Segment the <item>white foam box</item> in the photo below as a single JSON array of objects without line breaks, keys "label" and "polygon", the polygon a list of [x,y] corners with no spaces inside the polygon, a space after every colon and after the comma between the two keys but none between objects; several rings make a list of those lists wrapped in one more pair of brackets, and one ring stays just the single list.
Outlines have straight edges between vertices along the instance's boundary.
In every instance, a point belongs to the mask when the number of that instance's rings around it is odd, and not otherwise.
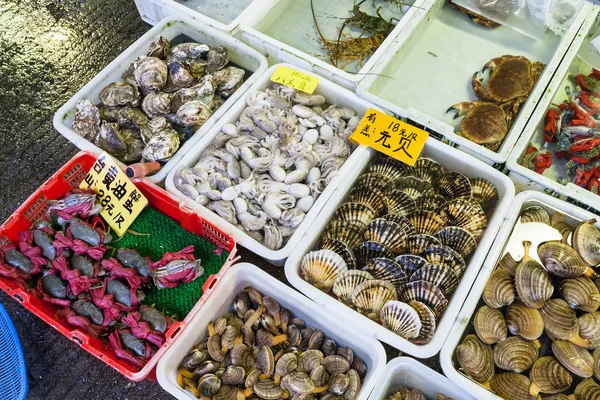
[{"label": "white foam box", "polygon": [[[389,48],[370,72],[359,84],[357,93],[399,117],[407,118],[442,136],[452,144],[490,164],[503,165],[554,73],[590,11],[592,5],[586,1],[565,36],[560,37],[547,30],[542,40],[536,41],[507,27],[487,28],[474,24],[467,15],[452,8],[443,0],[429,0],[424,7],[428,11],[415,17]],[[460,127],[460,119],[454,119],[455,112],[446,113],[450,106],[460,102],[477,100],[471,86],[472,75],[483,68],[489,60],[504,55],[522,55],[533,61],[539,61],[546,64],[545,68],[499,149],[492,151],[455,133]]]}]

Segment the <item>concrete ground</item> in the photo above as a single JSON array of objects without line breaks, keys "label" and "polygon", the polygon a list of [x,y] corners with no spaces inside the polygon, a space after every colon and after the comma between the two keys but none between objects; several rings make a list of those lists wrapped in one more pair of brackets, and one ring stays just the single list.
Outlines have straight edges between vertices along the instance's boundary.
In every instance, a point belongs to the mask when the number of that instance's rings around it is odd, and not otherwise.
[{"label": "concrete ground", "polygon": [[[150,28],[139,16],[133,0],[0,0],[0,221],[4,220],[53,173],[77,152],[76,148],[53,129],[52,120],[55,111],[96,74]],[[147,381],[133,383],[65,338],[0,291],[0,301],[7,309],[18,331],[25,355],[29,382],[29,399],[152,399],[171,398],[156,382]],[[242,261],[253,262],[281,280],[285,281],[283,269],[272,266],[241,248]],[[387,347],[388,359],[397,356],[398,351]],[[437,359],[429,359],[427,364],[439,370]]]}]

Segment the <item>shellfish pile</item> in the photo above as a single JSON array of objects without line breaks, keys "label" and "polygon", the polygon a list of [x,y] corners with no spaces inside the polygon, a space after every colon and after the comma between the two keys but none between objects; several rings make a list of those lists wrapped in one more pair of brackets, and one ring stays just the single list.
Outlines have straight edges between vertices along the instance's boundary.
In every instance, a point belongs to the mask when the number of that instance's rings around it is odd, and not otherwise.
[{"label": "shellfish pile", "polygon": [[494,209],[499,193],[491,183],[481,178],[471,179],[457,172],[447,171],[433,159],[420,158],[413,167],[384,156],[379,156],[367,168],[367,172],[359,177],[344,202],[338,207],[320,239],[317,249],[306,254],[301,261],[301,271],[305,280],[321,290],[335,295],[337,299],[403,337],[417,344],[427,344],[434,335],[436,323],[441,317],[487,225],[486,213]]},{"label": "shellfish pile", "polygon": [[[387,397],[387,400],[428,400],[425,396],[420,390],[412,388],[401,388],[393,393]],[[436,400],[455,400],[442,394],[436,394]]]},{"label": "shellfish pile", "polygon": [[174,184],[183,194],[212,211],[270,249],[277,250],[284,246],[288,239],[295,231],[322,192],[348,158],[353,148],[347,138],[355,130],[360,120],[355,111],[348,107],[326,104],[326,98],[318,94],[309,94],[275,83],[270,88],[249,93],[246,98],[246,106],[237,122],[225,124],[210,146],[204,150],[195,166],[181,168],[175,175]]},{"label": "shellfish pile", "polygon": [[[542,242],[533,250],[530,242],[524,240],[525,256],[518,262],[507,252],[486,284],[482,297],[483,303],[477,310],[473,319],[474,333],[468,334],[456,349],[456,358],[463,372],[472,379],[482,384],[504,399],[536,399],[541,394],[559,396],[551,398],[566,399],[569,393],[580,395],[582,400],[600,399],[600,387],[592,378],[600,379],[600,292],[597,285],[592,279],[598,277],[591,267],[600,264],[600,230],[590,221],[579,224],[575,229],[566,223],[561,213],[555,213],[551,218],[542,206],[531,206],[523,211],[517,229],[526,229],[526,225],[536,223],[557,231],[560,240]],[[541,264],[532,258],[530,252],[536,252]]]},{"label": "shellfish pile", "polygon": [[140,56],[131,63],[122,75],[121,80],[108,84],[99,94],[100,103],[96,105],[87,99],[78,101],[72,127],[77,133],[123,162],[148,161],[166,162],[174,155],[183,141],[189,139],[242,83],[246,71],[229,65],[229,54],[227,48],[220,46],[210,47],[205,44],[187,42],[171,47],[170,41],[160,35],[151,44],[146,56]]},{"label": "shellfish pile", "polygon": [[233,305],[233,310],[209,323],[207,337],[191,349],[181,362],[178,371],[178,382],[181,387],[190,391],[194,396],[218,400],[248,398],[274,399],[283,398],[336,398],[352,400],[357,397],[367,370],[367,364],[348,347],[341,347],[332,339],[327,337],[324,332],[306,324],[301,318],[295,317],[272,297],[263,295],[253,287],[248,287],[236,295]]}]

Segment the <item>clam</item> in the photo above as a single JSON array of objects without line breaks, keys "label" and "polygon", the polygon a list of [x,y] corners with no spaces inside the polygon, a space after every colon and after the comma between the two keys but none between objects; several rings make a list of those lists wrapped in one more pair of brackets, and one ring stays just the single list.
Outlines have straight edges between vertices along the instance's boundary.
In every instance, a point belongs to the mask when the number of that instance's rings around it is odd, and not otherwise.
[{"label": "clam", "polygon": [[544,304],[552,295],[554,290],[554,286],[551,281],[546,271],[543,266],[539,264],[529,257],[529,250],[531,246],[531,242],[524,241],[523,245],[525,249],[525,255],[521,261],[515,272],[515,285],[517,293],[521,301],[527,306],[531,308],[541,308]]},{"label": "clam", "polygon": [[586,265],[575,250],[567,244],[561,242],[549,241],[541,244],[538,248],[537,252],[545,268],[551,273],[561,278],[572,278],[583,275],[590,276],[595,276],[595,271]]},{"label": "clam", "polygon": [[443,172],[443,167],[436,161],[430,158],[425,157],[421,157],[415,162],[414,169],[414,175],[419,178],[430,183],[437,179]]},{"label": "clam", "polygon": [[363,229],[366,227],[369,222],[375,218],[376,212],[366,205],[359,203],[345,203],[340,205],[334,213],[332,218],[332,222],[337,221],[341,221],[358,225]]},{"label": "clam", "polygon": [[596,348],[592,354],[594,362],[593,365],[594,376],[596,379],[600,379],[600,348]]},{"label": "clam", "polygon": [[326,368],[322,365],[320,365],[315,368],[314,368],[310,374],[310,377],[317,386],[325,386],[329,380],[330,376]]},{"label": "clam", "polygon": [[375,320],[379,319],[379,314],[381,309],[388,301],[397,299],[396,289],[390,282],[382,280],[368,280],[358,285],[354,290],[352,294],[352,302],[356,307],[358,312],[366,315],[370,318]]},{"label": "clam", "polygon": [[406,247],[406,240],[408,236],[404,231],[397,223],[380,218],[376,218],[370,222],[363,233],[363,238],[368,241],[372,241],[380,243],[396,254],[402,253]]},{"label": "clam", "polygon": [[448,226],[441,229],[436,233],[436,237],[439,239],[440,243],[451,248],[457,252],[466,260],[475,250],[477,246],[477,243],[473,235],[467,230],[463,228],[455,226]]},{"label": "clam", "polygon": [[524,375],[511,372],[502,372],[504,373],[499,373],[493,376],[489,382],[491,390],[503,399],[526,400],[532,399],[530,392],[531,381]]},{"label": "clam", "polygon": [[556,394],[564,391],[570,387],[572,383],[572,376],[554,357],[548,356],[540,357],[533,365],[529,373],[529,377],[531,382],[531,386],[530,390],[532,395],[537,396],[538,393]]},{"label": "clam", "polygon": [[408,253],[412,254],[417,255],[423,252],[428,247],[437,245],[441,245],[441,242],[435,237],[431,235],[423,234],[414,234],[407,237],[406,244],[406,249]]},{"label": "clam", "polygon": [[405,176],[414,175],[414,167],[408,165],[401,162],[390,157],[382,157],[375,160],[369,165],[368,169],[368,173],[378,173],[384,175],[393,181]]},{"label": "clam", "polygon": [[421,196],[415,201],[416,209],[426,210],[438,213],[447,202],[443,196],[437,194],[431,193],[427,194]]},{"label": "clam", "polygon": [[343,221],[333,221],[329,223],[327,228],[321,238],[322,241],[331,240],[339,240],[346,244],[348,247],[353,248],[359,245],[362,239],[362,226],[360,225],[350,223]]},{"label": "clam", "polygon": [[432,283],[418,280],[419,281],[414,281],[401,285],[398,291],[399,295],[399,300],[409,303],[412,301],[419,301],[430,307],[436,316],[436,318],[440,318],[442,313],[446,309],[448,302],[440,289]]},{"label": "clam", "polygon": [[456,273],[458,277],[462,276],[466,267],[465,260],[455,251],[448,246],[441,245],[437,246],[431,246],[425,249],[420,255],[428,262],[434,264],[440,264],[445,265],[453,269]]},{"label": "clam", "polygon": [[215,361],[220,362],[225,359],[225,354],[222,350],[221,341],[221,335],[215,334],[209,337],[207,344],[207,350],[211,358]]},{"label": "clam", "polygon": [[472,196],[471,200],[480,204],[484,211],[488,212],[487,211],[495,207],[499,199],[499,195],[497,190],[495,186],[490,182],[485,179],[481,178],[474,178],[470,179],[472,190]]},{"label": "clam", "polygon": [[448,218],[448,225],[461,227],[467,230],[477,239],[482,235],[488,223],[485,213],[479,204],[470,202],[464,199],[456,199],[449,202],[443,206],[440,212]]},{"label": "clam", "polygon": [[368,261],[363,271],[365,271],[372,275],[375,279],[379,279],[389,281],[397,288],[400,284],[406,283],[409,279],[408,275],[403,270],[398,263],[390,259],[384,258],[373,258]]},{"label": "clam", "polygon": [[578,226],[573,233],[572,241],[574,249],[585,263],[590,266],[595,266],[600,264],[600,230],[595,226],[596,220],[591,220],[583,223]]},{"label": "clam", "polygon": [[437,177],[432,183],[435,191],[450,200],[459,199],[463,199],[467,200],[471,198],[472,194],[472,187],[468,177],[458,172],[448,172]]},{"label": "clam", "polygon": [[600,386],[592,379],[588,378],[581,381],[575,388],[574,395],[580,397],[576,400],[596,400],[600,398]]},{"label": "clam", "polygon": [[393,214],[401,215],[405,216],[418,209],[417,208],[414,199],[404,192],[398,189],[393,189],[386,192],[386,197],[387,207],[388,213]]},{"label": "clam", "polygon": [[349,195],[345,200],[346,202],[363,204],[367,206],[376,212],[377,216],[385,215],[388,211],[388,205],[386,197],[383,192],[375,188],[358,187],[352,190]]},{"label": "clam", "polygon": [[569,307],[568,303],[561,299],[549,299],[540,310],[544,323],[544,327],[547,334],[554,338],[562,340],[567,340],[579,346],[585,347],[591,344],[579,336],[579,327],[576,313]]},{"label": "clam", "polygon": [[596,345],[600,345],[600,312],[594,312],[592,313],[585,313],[578,318],[579,329],[579,333],[582,338]]},{"label": "clam", "polygon": [[369,190],[373,188],[377,189],[384,193],[393,188],[394,186],[394,181],[387,176],[381,173],[368,173],[364,174],[357,178],[354,184],[354,188],[365,188]]},{"label": "clam", "polygon": [[485,285],[482,297],[483,301],[490,307],[495,308],[500,308],[504,306],[512,304],[514,302],[516,295],[515,289],[511,275],[502,268],[497,268],[492,274]]},{"label": "clam", "polygon": [[231,385],[235,386],[245,382],[245,369],[240,366],[231,366],[227,368],[223,372],[220,377],[222,383],[227,385]]},{"label": "clam", "polygon": [[454,270],[446,265],[436,264],[430,264],[428,263],[413,273],[410,277],[410,281],[416,281],[420,280],[432,283],[440,289],[445,296],[450,295],[456,288],[458,286],[459,280],[458,276]]},{"label": "clam", "polygon": [[509,252],[506,252],[498,262],[498,265],[504,270],[514,277],[516,272],[516,270],[520,262],[515,260]]},{"label": "clam", "polygon": [[405,273],[409,276],[417,270],[424,266],[428,262],[424,258],[417,255],[407,254],[398,256],[394,259],[400,266]]},{"label": "clam", "polygon": [[[280,398],[283,393],[283,389],[278,385],[271,379],[263,379],[257,381],[253,386],[253,390],[256,395],[262,399],[270,400],[271,399],[276,399]],[[232,397],[228,399],[236,398],[235,392]]]},{"label": "clam", "polygon": [[417,233],[433,235],[443,227],[444,227],[447,222],[443,216],[432,211],[420,210],[416,210],[407,215],[408,219],[414,227]]},{"label": "clam", "polygon": [[199,378],[197,387],[198,389],[198,393],[203,397],[211,397],[215,395],[220,389],[222,385],[221,381],[216,375],[212,374],[205,374]]},{"label": "clam", "polygon": [[259,380],[260,375],[260,371],[256,369],[251,369],[249,373],[248,373],[244,382],[244,386],[246,389],[251,388],[253,387],[255,383]]},{"label": "clam", "polygon": [[274,369],[274,356],[272,351],[270,347],[266,346],[261,346],[256,355],[256,359],[255,364],[258,369],[265,375],[269,376],[273,373]]},{"label": "clam", "polygon": [[394,254],[387,248],[383,245],[377,242],[373,241],[367,241],[360,244],[353,249],[357,260],[357,264],[359,268],[364,268],[369,260],[373,258],[383,257],[391,259],[394,258]]},{"label": "clam", "polygon": [[380,319],[384,327],[406,339],[414,339],[419,336],[421,328],[421,323],[417,311],[407,304],[399,301],[392,300],[387,302],[380,311]]},{"label": "clam", "polygon": [[313,372],[316,368],[320,366],[324,358],[323,354],[320,350],[312,349],[301,353],[298,359],[298,365],[297,370],[309,374]]},{"label": "clam", "polygon": [[563,280],[560,284],[560,291],[564,300],[566,300],[570,307],[587,312],[595,312],[600,306],[600,292],[592,280],[584,276],[580,276],[575,278]]},{"label": "clam", "polygon": [[[361,388],[361,377],[365,377],[364,376],[366,370],[366,367],[364,363],[356,365],[352,362],[351,368],[346,374],[349,379],[349,383],[347,388],[344,392],[344,397],[347,399],[353,399],[357,398],[358,393]],[[364,365],[365,369],[359,373],[356,368],[362,368]]]},{"label": "clam", "polygon": [[[574,232],[570,225],[565,222],[564,214],[559,212],[555,212],[551,218],[551,226],[559,232],[563,236],[562,243],[569,243],[570,236]],[[588,263],[585,260],[583,261]],[[580,256],[581,258],[581,253]]]},{"label": "clam", "polygon": [[465,337],[463,341],[456,349],[456,355],[459,365],[466,374],[477,382],[488,382],[494,375],[494,364],[491,346],[484,343],[475,335],[470,334]]},{"label": "clam", "polygon": [[412,339],[411,338],[411,342],[421,345],[430,342],[435,332],[436,326],[436,320],[435,315],[429,307],[423,303],[418,301],[412,301],[408,304],[417,312],[421,324],[421,328],[419,334],[416,338]]},{"label": "clam", "polygon": [[414,176],[405,176],[407,177],[402,177],[396,180],[396,188],[405,193],[415,200],[422,195],[426,194],[432,191],[432,185],[428,182],[418,178]]},{"label": "clam", "polygon": [[530,368],[537,359],[540,345],[539,341],[529,341],[517,336],[511,336],[500,342],[495,346],[493,352],[495,364],[502,369],[517,373],[520,373]]},{"label": "clam", "polygon": [[389,221],[395,222],[396,223],[404,230],[406,234],[410,236],[416,234],[416,231],[411,222],[404,216],[397,214],[386,214],[383,218]]},{"label": "clam", "polygon": [[348,270],[347,266],[341,256],[330,250],[319,250],[309,252],[302,258],[301,267],[304,277],[308,282],[321,289],[327,291],[332,288],[335,281],[339,274]]},{"label": "clam", "polygon": [[412,388],[401,388],[395,392],[388,397],[387,400],[426,400],[426,398],[420,390]]},{"label": "clam", "polygon": [[324,358],[321,363],[327,370],[330,375],[345,374],[349,370],[351,365],[349,361],[345,357],[338,355],[331,355]]},{"label": "clam", "polygon": [[342,395],[349,385],[350,381],[349,376],[343,374],[332,375],[327,385],[329,392],[335,395]]},{"label": "clam", "polygon": [[544,321],[540,312],[538,309],[529,308],[521,303],[513,303],[506,308],[505,315],[506,323],[510,334],[517,335],[529,340],[534,340],[538,338],[542,335],[544,327]]},{"label": "clam", "polygon": [[585,378],[590,378],[593,374],[593,357],[587,350],[570,342],[562,340],[555,340],[552,344],[552,350],[555,356],[563,366],[576,375]]},{"label": "clam", "polygon": [[495,344],[507,338],[507,325],[503,315],[500,311],[483,305],[476,313],[473,322],[475,330],[479,338],[486,344]]},{"label": "clam", "polygon": [[357,267],[356,259],[354,253],[351,249],[347,244],[340,240],[334,239],[328,239],[321,242],[318,249],[330,250],[336,253],[342,257],[346,264],[349,269],[353,269]]},{"label": "clam", "polygon": [[547,211],[543,208],[539,206],[531,206],[526,208],[521,212],[520,217],[520,222],[523,223],[538,222],[550,225],[551,223],[550,217]]},{"label": "clam", "polygon": [[346,304],[352,304],[352,293],[357,286],[365,281],[373,279],[373,276],[369,273],[365,271],[355,270],[349,270],[339,274],[333,285],[333,292],[335,293],[339,300]]}]

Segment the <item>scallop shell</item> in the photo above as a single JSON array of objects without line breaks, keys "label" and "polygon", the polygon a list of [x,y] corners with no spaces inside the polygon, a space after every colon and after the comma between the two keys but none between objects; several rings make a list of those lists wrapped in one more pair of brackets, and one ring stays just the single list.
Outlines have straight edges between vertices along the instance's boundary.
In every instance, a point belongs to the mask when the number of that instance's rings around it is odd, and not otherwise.
[{"label": "scallop shell", "polygon": [[415,229],[409,220],[404,216],[397,214],[388,214],[384,216],[383,217],[383,218],[389,221],[397,223],[405,232],[409,236],[417,233]]},{"label": "scallop shell", "polygon": [[360,244],[353,249],[356,257],[357,261],[358,268],[364,268],[369,260],[373,258],[378,258],[382,257],[392,259],[394,258],[394,254],[387,248],[383,245],[377,242],[371,241],[367,241]]},{"label": "scallop shell", "polygon": [[538,338],[542,335],[544,327],[544,321],[539,310],[537,309],[530,308],[520,303],[515,303],[508,306],[505,312],[505,317],[507,326],[510,333],[514,335],[518,335],[528,340],[534,340]]},{"label": "scallop shell", "polygon": [[[575,388],[574,395],[579,396],[580,399],[585,400],[596,400],[600,398],[600,386],[592,379],[588,378],[581,381]],[[571,400],[571,398],[568,399]]]},{"label": "scallop shell", "polygon": [[321,237],[321,241],[334,240],[339,240],[346,244],[348,247],[353,248],[359,245],[362,239],[362,229],[360,225],[350,223],[342,221],[334,221],[329,223]]},{"label": "scallop shell", "polygon": [[466,260],[475,250],[477,246],[477,243],[473,235],[466,229],[456,226],[448,226],[443,228],[436,233],[436,236],[442,244],[447,246],[458,252]]},{"label": "scallop shell", "polygon": [[386,199],[387,203],[388,213],[400,215],[405,216],[409,214],[417,209],[415,202],[409,195],[402,191],[398,189],[391,189],[386,194]]},{"label": "scallop shell", "polygon": [[378,173],[386,176],[392,180],[392,181],[396,181],[397,179],[405,176],[414,175],[414,167],[408,165],[401,162],[390,157],[383,157],[378,159],[371,163],[367,169],[368,173]]},{"label": "scallop shell", "polygon": [[488,382],[494,375],[494,368],[493,355],[491,346],[484,343],[475,335],[470,334],[465,337],[463,341],[456,349],[456,356],[459,364],[464,372],[473,379],[478,382]]},{"label": "scallop shell", "polygon": [[515,274],[515,287],[520,300],[527,306],[531,308],[541,308],[544,304],[552,295],[554,290],[554,286],[551,281],[549,276],[544,267],[536,262],[528,256],[529,249],[532,243],[528,242],[524,242],[526,256],[523,259],[517,268]]},{"label": "scallop shell", "polygon": [[379,173],[368,173],[362,175],[356,180],[354,184],[354,188],[365,188],[369,190],[373,188],[377,189],[384,193],[394,188],[394,181],[386,175]]},{"label": "scallop shell", "polygon": [[380,311],[380,319],[384,327],[406,339],[414,339],[418,337],[421,329],[421,324],[418,313],[408,304],[398,301],[393,300],[387,302]]},{"label": "scallop shell", "polygon": [[571,375],[554,357],[546,356],[538,359],[533,365],[529,374],[530,379],[532,384],[531,389],[531,393],[536,396],[539,393],[556,394],[567,390],[571,385],[573,380]]},{"label": "scallop shell", "polygon": [[547,334],[553,338],[570,341],[578,346],[585,347],[590,344],[579,336],[579,327],[576,313],[575,313],[563,299],[549,299],[540,310],[544,323],[544,328]]},{"label": "scallop shell", "polygon": [[587,312],[595,312],[600,306],[600,292],[592,280],[584,276],[580,276],[576,278],[563,280],[560,284],[560,291],[563,298],[568,303],[570,307],[578,309]]},{"label": "scallop shell", "polygon": [[374,241],[382,244],[394,253],[397,254],[404,252],[406,248],[406,240],[408,236],[401,227],[397,223],[381,218],[377,218],[370,222],[363,233],[363,238],[368,241]]},{"label": "scallop shell", "polygon": [[431,211],[417,210],[407,215],[407,217],[413,226],[414,226],[417,233],[427,234],[432,235],[445,226],[447,220],[441,215]]},{"label": "scallop shell", "polygon": [[448,217],[448,225],[461,227],[471,232],[477,240],[483,233],[488,223],[487,218],[483,210],[479,204],[473,203],[463,199],[457,199],[447,203],[440,212]]},{"label": "scallop shell", "polygon": [[501,268],[497,268],[492,274],[488,280],[484,289],[482,297],[483,300],[488,306],[496,309],[513,303],[516,297],[516,293],[512,278],[510,274]]},{"label": "scallop shell", "polygon": [[530,390],[531,381],[524,375],[510,372],[505,372],[494,375],[491,379],[490,384],[491,390],[497,395],[504,399],[527,400],[531,399]]},{"label": "scallop shell", "polygon": [[486,306],[481,306],[475,315],[473,322],[475,330],[479,338],[486,344],[495,344],[507,338],[507,326],[504,317],[500,311]]},{"label": "scallop shell", "polygon": [[383,280],[369,280],[362,283],[355,288],[352,294],[352,302],[356,307],[358,312],[366,315],[370,318],[375,320],[379,319],[379,314],[381,309],[388,301],[397,299],[396,289],[394,287],[391,283]]},{"label": "scallop shell", "polygon": [[431,235],[423,234],[414,234],[407,237],[406,245],[407,251],[411,254],[417,255],[423,252],[427,248],[431,246],[441,245],[441,242],[435,237]]},{"label": "scallop shell", "polygon": [[561,278],[573,278],[584,274],[589,275],[593,275],[594,271],[586,265],[575,250],[567,244],[553,241],[543,243],[538,246],[537,252],[545,268],[551,273]]},{"label": "scallop shell", "polygon": [[472,196],[471,200],[480,204],[484,211],[489,211],[495,207],[499,199],[499,195],[497,190],[495,186],[490,182],[485,179],[481,178],[474,178],[470,179],[472,190]]},{"label": "scallop shell", "polygon": [[396,287],[404,283],[408,282],[408,276],[402,269],[400,265],[391,259],[383,258],[374,258],[369,260],[363,270],[371,274],[376,279],[389,281]]},{"label": "scallop shell", "polygon": [[342,221],[348,223],[352,223],[357,225],[364,229],[370,221],[376,217],[376,212],[366,205],[359,203],[344,203],[339,206],[333,214],[332,221]]},{"label": "scallop shell", "polygon": [[595,312],[591,313],[585,313],[579,317],[578,321],[579,327],[579,333],[582,338],[595,344],[600,344],[600,312]]},{"label": "scallop shell", "polygon": [[415,202],[417,210],[418,209],[432,211],[437,213],[447,202],[443,196],[437,194],[431,193],[420,196]]},{"label": "scallop shell", "polygon": [[331,250],[318,250],[307,253],[301,260],[301,268],[306,281],[323,290],[327,291],[332,288],[335,281],[339,274],[348,270],[347,266],[342,257]]},{"label": "scallop shell", "polygon": [[388,209],[386,196],[379,190],[375,188],[358,187],[360,188],[353,189],[346,200],[346,202],[358,203],[363,204],[375,211],[377,216],[381,216],[388,213],[387,209]]},{"label": "scallop shell", "polygon": [[412,301],[419,301],[430,307],[436,316],[436,318],[440,318],[447,306],[448,302],[440,289],[432,283],[424,281],[413,281],[402,285],[398,290],[399,296],[399,300],[401,300],[408,303]]},{"label": "scallop shell", "polygon": [[555,340],[552,344],[552,350],[555,356],[561,364],[575,375],[585,378],[590,378],[593,374],[593,358],[589,351],[570,342],[562,340]]},{"label": "scallop shell", "polygon": [[406,176],[396,180],[396,188],[410,196],[414,200],[415,200],[422,195],[426,194],[432,191],[432,185],[428,182],[413,176]]},{"label": "scallop shell", "polygon": [[356,270],[353,269],[340,273],[335,281],[333,285],[333,291],[340,301],[346,304],[352,304],[352,293],[357,286],[365,281],[374,279],[372,275],[366,271]]},{"label": "scallop shell", "polygon": [[411,342],[421,345],[424,344],[429,343],[433,337],[436,327],[436,318],[434,313],[428,306],[421,302],[417,301],[412,301],[408,304],[417,312],[421,325],[421,329],[417,338],[411,339]]},{"label": "scallop shell", "polygon": [[456,273],[458,277],[461,277],[466,267],[464,259],[454,250],[447,246],[440,245],[438,246],[431,246],[425,249],[420,255],[428,262],[434,264],[443,264],[453,269]]},{"label": "scallop shell", "polygon": [[414,168],[415,170],[414,175],[419,178],[430,183],[431,183],[440,176],[443,172],[443,167],[436,161],[432,159],[424,157],[420,157],[415,163]]},{"label": "scallop shell", "polygon": [[398,256],[394,259],[408,276],[412,275],[412,273],[424,266],[427,262],[425,259],[417,255],[407,254]]},{"label": "scallop shell", "polygon": [[348,269],[355,269],[357,262],[354,253],[343,241],[335,239],[337,240],[327,240],[320,243],[319,248],[325,250],[330,250],[336,253],[341,256],[346,263]]},{"label": "scallop shell", "polygon": [[493,352],[495,364],[502,369],[517,373],[520,373],[530,368],[537,359],[539,351],[538,350],[540,346],[538,342],[526,340],[518,336],[511,336],[502,341],[495,346]]},{"label": "scallop shell", "polygon": [[463,199],[467,200],[471,198],[472,194],[472,187],[468,177],[458,172],[449,172],[439,176],[434,180],[432,184],[436,192],[440,194],[449,200],[459,199]]},{"label": "scallop shell", "polygon": [[451,268],[447,266],[438,264],[429,264],[429,263],[413,273],[410,277],[410,281],[416,281],[421,280],[432,283],[439,288],[446,297],[450,295],[455,290],[459,283],[459,279],[455,271]]},{"label": "scallop shell", "polygon": [[573,233],[573,246],[583,261],[590,266],[595,266],[600,264],[600,231],[593,223],[597,222],[593,220],[582,223],[582,224],[577,227]]},{"label": "scallop shell", "polygon": [[523,210],[520,215],[520,223],[540,222],[549,225],[551,223],[549,215],[545,209],[539,206],[530,206]]}]

